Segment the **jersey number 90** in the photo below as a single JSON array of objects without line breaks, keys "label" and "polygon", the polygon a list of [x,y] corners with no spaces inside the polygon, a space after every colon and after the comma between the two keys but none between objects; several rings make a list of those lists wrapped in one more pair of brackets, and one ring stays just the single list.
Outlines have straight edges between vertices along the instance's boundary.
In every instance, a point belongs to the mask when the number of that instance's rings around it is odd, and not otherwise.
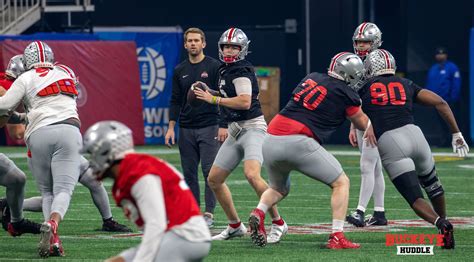
[{"label": "jersey number 90", "polygon": [[391,82],[386,85],[382,83],[378,82],[370,85],[371,103],[377,105],[385,106],[386,105],[396,105],[394,106],[403,105],[406,103],[406,94],[405,90],[403,86],[400,82]]}]

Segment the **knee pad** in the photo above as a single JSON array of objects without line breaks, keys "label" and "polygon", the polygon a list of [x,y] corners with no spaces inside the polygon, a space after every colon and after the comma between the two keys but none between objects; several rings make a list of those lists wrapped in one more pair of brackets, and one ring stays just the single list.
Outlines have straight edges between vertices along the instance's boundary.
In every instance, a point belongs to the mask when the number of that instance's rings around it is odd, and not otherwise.
[{"label": "knee pad", "polygon": [[436,174],[436,171],[434,166],[432,170],[432,171],[426,175],[418,177],[419,181],[421,185],[424,189],[430,199],[434,199],[440,196],[444,195],[444,190],[441,183]]},{"label": "knee pad", "polygon": [[420,187],[416,172],[415,171],[411,171],[403,174],[397,177],[392,181],[395,186],[400,193],[406,200],[410,205],[411,207],[415,201],[420,198],[423,198],[423,194]]}]

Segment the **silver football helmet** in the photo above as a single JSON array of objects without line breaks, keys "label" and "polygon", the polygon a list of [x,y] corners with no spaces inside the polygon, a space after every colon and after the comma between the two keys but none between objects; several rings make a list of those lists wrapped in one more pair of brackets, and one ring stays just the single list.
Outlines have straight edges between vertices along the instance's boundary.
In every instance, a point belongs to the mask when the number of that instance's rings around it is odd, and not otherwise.
[{"label": "silver football helmet", "polygon": [[356,91],[361,88],[364,80],[364,71],[365,73],[364,65],[361,59],[356,55],[352,53],[348,52],[342,52],[335,55],[331,60],[330,65],[328,69],[328,75],[334,78],[345,81],[348,85],[350,87]]},{"label": "silver football helmet", "polygon": [[[239,61],[245,59],[245,57],[248,53],[248,50],[250,41],[242,30],[238,28],[230,28],[223,33],[218,41],[219,57],[220,60],[226,63],[231,63]],[[223,46],[227,44],[239,46],[241,50],[236,56],[228,57],[230,56],[224,56],[223,50]]]},{"label": "silver football helmet", "polygon": [[103,176],[105,171],[112,165],[114,161],[119,160],[124,158],[126,154],[134,151],[132,132],[127,126],[117,121],[100,121],[90,127],[85,133],[84,138],[83,147],[81,151],[82,154],[90,154],[90,165],[95,176],[100,180]]},{"label": "silver football helmet", "polygon": [[396,62],[392,54],[387,51],[383,49],[379,49],[370,53],[366,58],[364,62],[364,66],[366,70],[366,78],[369,78],[385,74],[395,74],[396,70]]},{"label": "silver football helmet", "polygon": [[41,41],[34,41],[27,46],[24,51],[23,58],[26,69],[27,71],[33,68],[42,67],[47,67],[52,68],[54,64],[54,55],[52,49],[45,43]]},{"label": "silver football helmet", "polygon": [[14,55],[10,60],[6,70],[5,69],[5,74],[10,77],[14,79],[18,78],[24,71],[25,73],[25,69],[23,61],[23,55]]},{"label": "silver football helmet", "polygon": [[[378,27],[374,23],[364,22],[358,26],[354,32],[353,39],[352,37],[353,42],[354,52],[361,57],[365,57],[368,54],[374,50],[378,49],[382,44],[382,33]],[[357,47],[356,41],[365,41],[370,42],[370,48],[364,51],[358,50]]]}]

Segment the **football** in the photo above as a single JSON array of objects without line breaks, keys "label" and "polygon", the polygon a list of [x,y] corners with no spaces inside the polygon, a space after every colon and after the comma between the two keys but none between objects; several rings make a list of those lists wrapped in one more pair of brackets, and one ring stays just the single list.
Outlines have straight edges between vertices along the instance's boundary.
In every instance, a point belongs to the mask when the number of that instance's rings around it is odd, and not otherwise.
[{"label": "football", "polygon": [[201,83],[194,83],[188,91],[187,96],[187,102],[193,107],[197,107],[201,105],[205,102],[197,98],[194,92],[194,89],[197,88],[204,90],[204,89]]}]

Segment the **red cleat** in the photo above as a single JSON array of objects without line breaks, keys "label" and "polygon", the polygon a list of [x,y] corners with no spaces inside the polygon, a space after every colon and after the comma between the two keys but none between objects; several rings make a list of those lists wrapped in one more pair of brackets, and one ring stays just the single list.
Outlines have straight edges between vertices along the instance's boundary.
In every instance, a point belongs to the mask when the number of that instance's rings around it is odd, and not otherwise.
[{"label": "red cleat", "polygon": [[49,256],[64,256],[64,251],[61,242],[57,233],[58,224],[54,220],[50,220],[50,221],[42,223],[40,231],[41,231],[40,242],[38,248],[38,252],[41,257],[45,258]]},{"label": "red cleat", "polygon": [[255,208],[251,213],[249,219],[249,224],[251,237],[254,244],[258,246],[263,247],[266,245],[267,241],[266,233],[264,225],[265,214],[262,210]]},{"label": "red cleat", "polygon": [[327,243],[326,247],[329,249],[355,249],[360,248],[360,244],[354,243],[353,243],[347,239],[346,238],[343,233],[344,232],[335,232],[337,233],[332,233],[329,237],[328,243]]}]

